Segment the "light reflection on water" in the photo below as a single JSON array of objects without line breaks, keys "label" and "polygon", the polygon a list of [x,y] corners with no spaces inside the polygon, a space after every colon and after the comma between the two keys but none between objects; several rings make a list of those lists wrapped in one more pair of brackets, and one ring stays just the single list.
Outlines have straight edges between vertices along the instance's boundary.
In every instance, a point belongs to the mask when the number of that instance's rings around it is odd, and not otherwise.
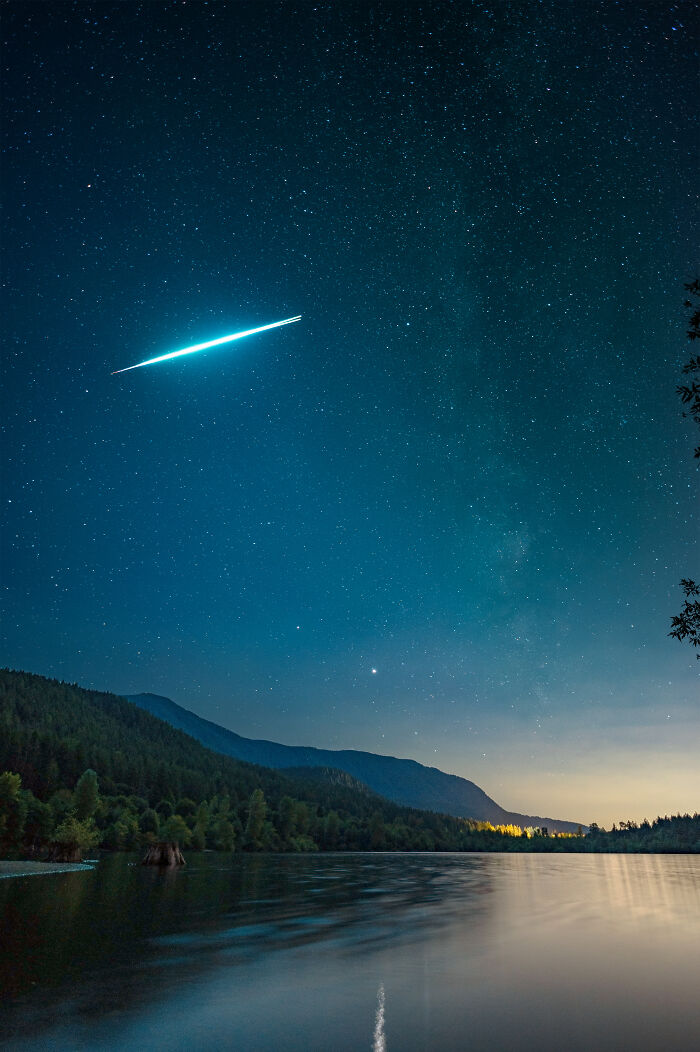
[{"label": "light reflection on water", "polygon": [[412,855],[222,856],[192,856],[185,871],[160,871],[127,864],[123,856],[106,859],[94,871],[3,881],[0,894],[2,928],[0,1034],[9,1049],[139,1049],[350,1050],[546,1050],[692,1049],[700,1026],[696,989],[700,919],[700,858],[691,856]]},{"label": "light reflection on water", "polygon": [[377,1006],[375,1018],[375,1023],[373,1039],[373,1052],[385,1052],[386,1048],[385,1029],[385,992],[383,984],[380,984],[377,995]]}]

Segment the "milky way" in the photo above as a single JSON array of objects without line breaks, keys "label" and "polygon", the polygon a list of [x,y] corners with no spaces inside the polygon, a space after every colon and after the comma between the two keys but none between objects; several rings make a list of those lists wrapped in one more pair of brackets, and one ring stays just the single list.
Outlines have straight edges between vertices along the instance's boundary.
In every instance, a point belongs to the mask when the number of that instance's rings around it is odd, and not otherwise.
[{"label": "milky way", "polygon": [[[696,275],[695,4],[638,0],[369,4],[332,4],[5,4],[2,100],[4,210],[3,405],[4,452],[3,661],[15,667],[116,691],[160,693],[251,738],[405,755],[472,779],[512,810],[603,823],[698,806],[696,666],[692,650],[667,637],[683,577],[697,578],[693,437],[675,392],[687,356],[683,283]],[[190,357],[186,367],[143,369],[128,384],[109,375],[129,348],[172,348],[174,334],[212,335],[303,314],[281,337],[239,341],[235,352]]]}]

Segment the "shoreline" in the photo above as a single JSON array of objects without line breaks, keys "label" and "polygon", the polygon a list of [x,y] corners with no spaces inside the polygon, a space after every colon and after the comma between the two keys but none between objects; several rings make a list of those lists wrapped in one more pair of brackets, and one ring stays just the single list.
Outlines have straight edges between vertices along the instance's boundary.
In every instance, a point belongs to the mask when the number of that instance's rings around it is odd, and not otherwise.
[{"label": "shoreline", "polygon": [[94,869],[94,865],[86,862],[76,863],[57,863],[19,860],[17,861],[0,861],[0,880],[21,877],[81,871],[90,871]]}]

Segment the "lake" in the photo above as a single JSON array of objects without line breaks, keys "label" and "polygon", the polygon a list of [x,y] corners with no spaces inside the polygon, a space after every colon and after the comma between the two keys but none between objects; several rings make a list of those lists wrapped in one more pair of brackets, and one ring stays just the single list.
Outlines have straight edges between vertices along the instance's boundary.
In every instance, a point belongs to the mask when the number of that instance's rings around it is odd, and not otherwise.
[{"label": "lake", "polygon": [[141,867],[132,856],[111,855],[89,870],[0,880],[0,1039],[3,1048],[22,1050],[238,1050],[244,1052],[437,1052],[500,1052],[696,1050],[700,1043],[700,856],[427,854],[189,855],[185,870],[167,871]]}]

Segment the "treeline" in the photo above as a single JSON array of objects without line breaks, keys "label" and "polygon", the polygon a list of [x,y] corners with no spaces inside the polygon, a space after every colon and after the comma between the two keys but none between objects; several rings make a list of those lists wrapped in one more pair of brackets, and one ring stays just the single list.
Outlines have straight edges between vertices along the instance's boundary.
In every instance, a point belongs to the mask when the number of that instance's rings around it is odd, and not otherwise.
[{"label": "treeline", "polygon": [[547,835],[546,830],[507,827],[402,807],[376,795],[345,773],[321,768],[279,772],[222,756],[120,697],[21,672],[0,672],[0,856],[73,857],[99,846],[104,849],[133,851],[160,840],[174,840],[194,850],[297,851],[335,850],[460,851],[700,851],[700,815],[661,819],[636,827],[627,822],[607,833],[594,825],[589,836]]},{"label": "treeline", "polygon": [[194,849],[265,851],[365,850],[505,850],[514,839],[486,824],[402,807],[375,794],[342,771],[316,769],[282,773],[217,754],[123,698],[26,673],[2,670],[0,674],[0,773],[0,848],[0,854],[41,853],[80,842],[87,851],[97,844],[109,850],[136,850],[158,839],[173,839]]},{"label": "treeline", "polygon": [[556,842],[577,839],[568,833],[550,839],[541,829],[526,830],[400,808],[368,793],[376,808],[367,815],[357,815],[342,807],[336,810],[316,801],[300,800],[285,794],[272,807],[261,788],[254,789],[249,799],[241,804],[225,793],[198,802],[190,798],[162,799],[152,807],[150,799],[133,794],[103,795],[95,770],[85,770],[72,791],[62,786],[44,802],[22,785],[21,775],[12,771],[0,772],[0,857],[17,855],[77,861],[98,845],[107,850],[134,851],[162,841],[173,841],[196,850],[275,852],[355,851],[499,851],[554,850]]},{"label": "treeline", "polygon": [[597,852],[636,853],[700,853],[700,813],[658,817],[652,823],[646,819],[638,824],[633,821],[624,821],[614,825],[608,832],[595,823],[591,824],[586,840],[586,850]]}]

